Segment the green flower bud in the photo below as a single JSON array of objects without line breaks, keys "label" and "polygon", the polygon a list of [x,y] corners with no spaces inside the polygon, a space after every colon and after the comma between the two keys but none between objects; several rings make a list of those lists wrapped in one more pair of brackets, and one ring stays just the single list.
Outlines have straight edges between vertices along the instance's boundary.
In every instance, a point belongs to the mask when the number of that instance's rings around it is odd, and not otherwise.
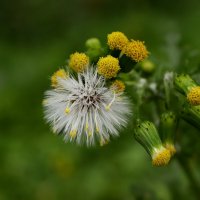
[{"label": "green flower bud", "polygon": [[197,106],[200,105],[200,86],[198,86],[196,82],[188,75],[185,75],[184,74],[176,76],[175,81],[175,83],[176,89],[187,97],[187,101],[193,106]]},{"label": "green flower bud", "polygon": [[199,129],[200,129],[200,105],[198,106],[193,106],[188,103],[185,103],[182,107],[181,113],[181,117],[186,121],[194,126]]},{"label": "green flower bud", "polygon": [[138,142],[143,146],[151,157],[152,159],[152,164],[155,166],[160,166],[167,165],[170,160],[171,155],[169,150],[167,149],[163,146],[160,138],[156,128],[153,123],[148,121],[146,121],[138,123],[137,127],[135,130],[135,137]]},{"label": "green flower bud", "polygon": [[146,73],[152,73],[155,69],[155,64],[151,61],[147,59],[143,61],[140,63],[140,68]]},{"label": "green flower bud", "polygon": [[90,58],[91,63],[95,63],[99,60],[99,56],[100,58],[103,54],[103,50],[101,49],[89,49],[86,51],[86,55]]},{"label": "green flower bud", "polygon": [[163,113],[161,117],[161,136],[164,147],[168,149],[170,151],[171,155],[174,155],[176,152],[175,145],[174,147],[175,132],[177,124],[177,120],[176,116],[173,111],[169,111],[164,113]]},{"label": "green flower bud", "polygon": [[185,95],[187,95],[187,93],[194,87],[198,85],[195,82],[189,75],[185,74],[180,74],[182,75],[177,75],[175,78],[174,84],[175,82],[175,88],[181,93]]},{"label": "green flower bud", "polygon": [[85,43],[86,47],[89,49],[101,49],[101,44],[98,38],[92,38],[88,39]]},{"label": "green flower bud", "polygon": [[87,40],[85,44],[87,48],[86,55],[91,59],[89,60],[93,63],[96,63],[98,61],[99,57],[103,56],[104,52],[102,51],[104,51],[98,38],[91,38]]}]

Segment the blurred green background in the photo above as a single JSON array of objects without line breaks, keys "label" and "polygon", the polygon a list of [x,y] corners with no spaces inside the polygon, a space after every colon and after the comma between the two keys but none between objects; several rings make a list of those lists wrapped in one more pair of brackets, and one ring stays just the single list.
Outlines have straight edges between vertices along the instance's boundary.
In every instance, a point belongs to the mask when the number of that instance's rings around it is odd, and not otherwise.
[{"label": "blurred green background", "polygon": [[[127,200],[138,199],[168,200],[175,199],[195,199],[191,186],[183,169],[174,158],[168,167],[160,168],[152,167],[150,159],[141,146],[134,141],[132,125],[121,134],[120,138],[115,139],[108,145],[101,147],[86,148],[63,142],[62,138],[52,134],[49,127],[43,120],[42,101],[44,91],[48,89],[50,84],[49,77],[58,67],[64,64],[70,53],[84,50],[84,41],[90,37],[97,37],[106,43],[106,34],[115,31],[121,31],[131,38],[144,40],[151,54],[158,63],[158,70],[163,71],[167,69],[195,73],[194,77],[199,80],[199,73],[200,37],[200,0],[169,1],[133,0],[116,1],[112,0],[60,0],[56,1],[46,0],[24,0],[12,1],[0,0],[0,7],[0,113],[0,200],[44,200],[81,199],[114,200],[123,199]],[[200,152],[197,144],[195,152],[191,154],[194,161],[192,165],[197,178],[200,179],[198,159],[194,156]],[[193,135],[195,139],[198,131],[183,123],[186,128],[184,134]],[[146,113],[153,112],[154,107]],[[190,145],[194,145],[192,140]]]}]

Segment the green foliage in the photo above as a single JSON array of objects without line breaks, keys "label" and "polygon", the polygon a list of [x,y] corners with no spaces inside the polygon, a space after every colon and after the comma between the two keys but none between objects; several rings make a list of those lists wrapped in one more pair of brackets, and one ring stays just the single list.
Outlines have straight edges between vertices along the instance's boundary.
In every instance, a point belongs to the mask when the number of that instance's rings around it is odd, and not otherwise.
[{"label": "green foliage", "polygon": [[[86,148],[64,143],[61,138],[56,137],[49,131],[49,127],[44,124],[42,106],[43,92],[47,89],[50,82],[49,77],[58,67],[66,64],[67,55],[77,50],[84,50],[84,40],[94,36],[100,38],[104,47],[106,34],[115,30],[120,30],[137,39],[144,40],[151,54],[150,58],[155,64],[155,70],[150,74],[143,74],[147,81],[145,91],[138,91],[134,83],[128,83],[127,92],[132,100],[136,103],[141,100],[135,99],[135,93],[139,92],[142,99],[147,102],[142,105],[141,118],[145,120],[158,121],[162,112],[166,110],[162,98],[165,94],[163,83],[158,85],[159,90],[164,92],[158,97],[151,94],[155,92],[150,86],[155,82],[162,83],[164,73],[168,71],[175,71],[179,73],[188,73],[199,85],[200,81],[200,30],[199,26],[200,8],[200,2],[195,0],[178,2],[166,1],[155,2],[150,0],[138,1],[127,0],[122,4],[115,1],[94,1],[90,0],[64,1],[31,0],[29,1],[21,0],[16,2],[2,1],[0,6],[2,10],[0,14],[2,21],[2,29],[0,33],[0,150],[0,199],[4,200],[25,199],[35,200],[46,199],[52,200],[59,199],[114,199],[160,199],[164,200],[179,199],[195,199],[195,191],[199,190],[194,186],[199,184],[200,177],[199,168],[200,164],[199,157],[200,149],[199,130],[182,120],[179,121],[179,129],[177,130],[178,150],[183,157],[178,156],[172,160],[170,165],[164,168],[153,168],[149,159],[145,152],[134,140],[133,133],[134,126],[131,122],[128,128],[117,138],[105,147]],[[169,103],[173,111],[178,110],[180,106],[175,95]],[[133,72],[127,76],[121,73],[123,80],[131,78],[137,80],[137,74]],[[188,173],[188,166],[192,171],[193,177]],[[132,108],[137,112],[135,104]]]}]

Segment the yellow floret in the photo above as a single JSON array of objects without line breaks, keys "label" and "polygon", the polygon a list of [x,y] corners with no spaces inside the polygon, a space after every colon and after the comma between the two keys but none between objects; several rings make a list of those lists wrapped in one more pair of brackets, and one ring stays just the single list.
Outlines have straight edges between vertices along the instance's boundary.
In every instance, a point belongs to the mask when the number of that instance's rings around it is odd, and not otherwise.
[{"label": "yellow floret", "polygon": [[66,107],[65,112],[67,114],[71,113],[70,112],[70,108],[68,107]]},{"label": "yellow floret", "polygon": [[92,131],[89,130],[87,133],[90,138],[92,135]]},{"label": "yellow floret", "polygon": [[85,70],[87,67],[89,63],[89,58],[86,54],[82,53],[80,53],[76,52],[76,53],[70,55],[69,66],[70,67],[75,71],[77,72],[81,72]]},{"label": "yellow floret", "polygon": [[126,56],[130,57],[133,61],[138,62],[143,61],[144,59],[148,57],[149,52],[147,50],[145,44],[144,46],[144,42],[137,40],[131,40],[131,42],[130,42],[123,48],[123,52]]},{"label": "yellow floret", "polygon": [[100,145],[101,147],[107,145],[109,142],[109,140],[101,138],[100,143]]},{"label": "yellow floret", "polygon": [[111,88],[112,89],[117,93],[123,92],[125,89],[125,85],[122,81],[118,80],[116,80],[112,83]]},{"label": "yellow floret", "polygon": [[77,130],[71,130],[70,132],[70,136],[71,138],[75,138],[77,134]]},{"label": "yellow floret", "polygon": [[120,69],[119,62],[119,60],[118,59],[113,57],[110,55],[106,56],[108,57],[101,57],[98,62],[97,65],[98,69],[98,73],[106,78],[110,79],[111,78],[116,77],[117,74]]},{"label": "yellow floret", "polygon": [[163,146],[165,146],[165,148],[169,150],[172,157],[176,152],[176,149],[174,145],[175,144],[167,143]]},{"label": "yellow floret", "polygon": [[195,106],[200,105],[200,86],[195,86],[197,87],[192,87],[188,94],[187,95],[187,99],[191,105]]},{"label": "yellow floret", "polygon": [[53,87],[57,87],[58,85],[58,78],[67,78],[68,77],[68,73],[65,73],[67,72],[63,69],[60,69],[54,73],[51,77],[51,86]]},{"label": "yellow floret", "polygon": [[107,39],[107,43],[110,49],[113,50],[122,50],[128,42],[128,38],[121,32],[113,32],[110,34],[108,34]]},{"label": "yellow floret", "polygon": [[152,157],[152,164],[155,166],[163,166],[168,164],[170,160],[171,156],[170,151],[167,149],[163,147],[159,149],[155,149],[155,151]]}]

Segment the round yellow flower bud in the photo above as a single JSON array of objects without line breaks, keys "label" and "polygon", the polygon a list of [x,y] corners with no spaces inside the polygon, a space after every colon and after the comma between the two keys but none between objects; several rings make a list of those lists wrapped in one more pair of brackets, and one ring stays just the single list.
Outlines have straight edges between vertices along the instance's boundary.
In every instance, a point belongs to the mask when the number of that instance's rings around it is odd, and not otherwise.
[{"label": "round yellow flower bud", "polygon": [[128,38],[121,32],[113,32],[110,34],[108,34],[107,39],[107,43],[110,49],[113,50],[122,50],[128,42]]},{"label": "round yellow flower bud", "polygon": [[58,86],[58,78],[67,78],[68,76],[68,75],[64,69],[60,69],[56,71],[51,77],[51,86],[55,88],[56,87]]},{"label": "round yellow flower bud", "polygon": [[106,56],[108,57],[101,57],[97,63],[98,71],[98,73],[106,78],[110,79],[111,78],[116,77],[117,74],[120,69],[119,62],[119,60],[110,55]]},{"label": "round yellow flower bud", "polygon": [[125,89],[125,84],[123,82],[119,80],[116,80],[112,83],[111,88],[111,89],[115,91],[117,93],[123,92]]},{"label": "round yellow flower bud", "polygon": [[80,53],[76,52],[76,53],[70,55],[69,66],[71,68],[75,71],[77,72],[81,72],[85,70],[87,67],[89,63],[89,58],[86,54],[82,53]]},{"label": "round yellow flower bud", "polygon": [[133,61],[138,62],[142,61],[146,58],[148,57],[149,52],[147,50],[145,44],[144,46],[144,42],[137,40],[131,40],[131,42],[127,43],[127,45],[123,48],[123,52],[126,56],[130,57]]},{"label": "round yellow flower bud", "polygon": [[200,105],[200,86],[195,86],[197,87],[192,87],[188,93],[187,95],[187,99],[190,104],[194,106]]}]

